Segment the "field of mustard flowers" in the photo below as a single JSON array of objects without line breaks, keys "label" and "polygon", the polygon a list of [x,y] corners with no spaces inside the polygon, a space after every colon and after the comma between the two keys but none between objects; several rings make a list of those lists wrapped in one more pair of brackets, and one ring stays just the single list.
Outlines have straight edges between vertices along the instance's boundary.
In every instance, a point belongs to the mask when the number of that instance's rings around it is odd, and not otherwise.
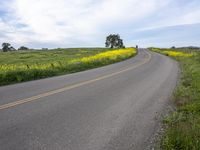
[{"label": "field of mustard flowers", "polygon": [[193,51],[188,52],[184,51],[177,51],[169,49],[163,49],[155,48],[151,48],[152,51],[157,52],[163,54],[167,56],[176,57],[191,57],[195,55],[197,53]]},{"label": "field of mustard flowers", "polygon": [[118,49],[114,50],[108,49],[76,49],[44,51],[39,51],[17,52],[13,52],[3,53],[0,57],[0,85],[3,85],[31,80],[43,78],[58,75],[76,72],[85,70],[110,64],[116,62],[124,60],[133,56],[137,53],[135,48],[127,48],[125,49]]},{"label": "field of mustard flowers", "polygon": [[164,119],[164,124],[166,127],[166,131],[163,137],[158,145],[158,149],[173,150],[200,150],[200,50],[174,49],[165,49],[151,48],[151,50],[171,57],[175,59],[179,62],[181,70],[181,78],[179,84],[176,89],[174,93],[174,97],[173,99],[176,106],[177,110]]}]

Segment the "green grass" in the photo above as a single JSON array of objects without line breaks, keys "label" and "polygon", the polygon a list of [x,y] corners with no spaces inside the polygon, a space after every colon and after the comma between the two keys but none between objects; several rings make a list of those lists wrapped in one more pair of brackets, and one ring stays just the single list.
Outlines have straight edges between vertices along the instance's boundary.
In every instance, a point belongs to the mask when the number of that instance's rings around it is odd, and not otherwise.
[{"label": "green grass", "polygon": [[44,64],[45,63],[61,61],[69,61],[75,58],[78,58],[85,57],[97,54],[101,52],[103,52],[111,50],[112,49],[100,48],[70,48],[68,49],[62,49],[44,50],[35,50],[21,51],[5,52],[1,52],[0,55],[0,64],[26,64],[30,65],[34,63]]},{"label": "green grass", "polygon": [[[77,72],[98,67],[121,61],[131,57],[134,55],[133,50],[128,50],[127,53],[124,53],[127,49],[123,49],[121,55],[118,54],[119,50],[115,52],[116,49],[94,48],[73,48],[69,49],[65,49],[45,50],[41,50],[35,51],[31,50],[27,51],[4,52],[0,52],[0,85],[4,85],[32,80],[71,73]],[[106,53],[106,55],[101,56],[98,54],[103,54]],[[97,55],[99,57],[93,57]]]},{"label": "green grass", "polygon": [[[160,147],[161,149],[170,150],[200,150],[200,52],[191,50],[183,49],[185,50],[169,50],[172,51],[176,51],[185,53],[194,55],[190,57],[172,57],[180,63],[181,71],[181,77],[180,82],[174,93],[174,101],[178,109],[170,115],[164,119],[164,123],[166,126],[166,132],[161,140]],[[157,49],[157,52],[163,53],[163,49]],[[154,50],[155,52],[155,49],[151,49]]]}]

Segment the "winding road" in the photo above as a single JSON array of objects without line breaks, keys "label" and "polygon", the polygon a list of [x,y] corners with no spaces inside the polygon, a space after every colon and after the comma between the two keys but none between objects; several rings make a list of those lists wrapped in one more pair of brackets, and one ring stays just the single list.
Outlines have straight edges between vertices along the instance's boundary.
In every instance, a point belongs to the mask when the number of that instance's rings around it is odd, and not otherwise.
[{"label": "winding road", "polygon": [[139,49],[138,55],[128,60],[111,65],[78,73],[34,81],[12,85],[0,87],[0,150],[143,150],[148,148],[154,135],[158,128],[160,122],[160,118],[170,102],[170,97],[177,81],[178,75],[178,66],[175,61],[165,56],[151,52],[145,49]]}]

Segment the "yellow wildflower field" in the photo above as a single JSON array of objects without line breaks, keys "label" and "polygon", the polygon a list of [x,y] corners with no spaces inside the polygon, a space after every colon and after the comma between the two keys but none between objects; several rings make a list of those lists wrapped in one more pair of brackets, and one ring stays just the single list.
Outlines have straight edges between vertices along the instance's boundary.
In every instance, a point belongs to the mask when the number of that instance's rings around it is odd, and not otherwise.
[{"label": "yellow wildflower field", "polygon": [[188,53],[190,52],[178,51],[172,50],[168,49],[170,50],[155,48],[150,48],[151,51],[152,49],[152,51],[167,55],[167,56],[176,57],[191,57],[195,55],[197,54],[194,52],[192,52]]},{"label": "yellow wildflower field", "polygon": [[63,62],[65,61],[59,62],[55,62],[44,64],[36,64],[28,65],[22,64],[18,65],[12,64],[6,64],[0,65],[0,70],[1,72],[6,71],[22,70],[38,69],[42,70],[51,69],[49,68],[54,68],[63,67],[63,65],[68,65],[72,64],[85,63],[101,62],[109,60],[109,61],[112,60],[121,59],[129,57],[135,54],[136,54],[136,49],[132,48],[127,48],[125,49],[121,49],[104,52],[97,54],[93,56],[83,57],[78,59],[74,59],[68,62]]},{"label": "yellow wildflower field", "polygon": [[194,53],[188,53],[177,51],[163,51],[163,53],[173,57],[190,57],[194,55]]},{"label": "yellow wildflower field", "polygon": [[96,62],[100,61],[113,60],[120,58],[121,58],[125,57],[123,58],[129,57],[136,54],[137,50],[136,52],[136,49],[132,48],[127,48],[125,49],[121,49],[110,51],[105,52],[97,54],[93,56],[85,57],[79,59],[75,59],[70,62],[71,63],[78,63],[76,62],[87,63]]},{"label": "yellow wildflower field", "polygon": [[124,60],[133,56],[138,52],[135,48],[126,48],[124,49],[120,49],[107,51],[98,53],[94,55],[81,57],[79,58],[73,58],[69,60],[54,61],[42,64],[32,63],[34,64],[22,64],[24,63],[16,64],[0,64],[0,85],[3,85],[18,82],[26,81],[30,80],[43,78],[52,76],[81,71],[98,67],[106,65]]}]

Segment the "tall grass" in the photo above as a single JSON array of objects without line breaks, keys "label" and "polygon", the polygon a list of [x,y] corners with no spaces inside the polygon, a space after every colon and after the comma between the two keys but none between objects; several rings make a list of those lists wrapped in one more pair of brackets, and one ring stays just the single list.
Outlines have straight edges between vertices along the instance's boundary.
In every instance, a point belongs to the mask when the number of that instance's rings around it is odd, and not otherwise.
[{"label": "tall grass", "polygon": [[[179,85],[174,93],[174,101],[177,107],[177,111],[176,111],[166,118],[165,118],[164,122],[167,127],[166,132],[161,141],[161,145],[160,145],[162,149],[171,150],[200,150],[200,52],[196,51],[186,50],[177,50],[179,51],[172,50],[165,50],[157,49],[156,51],[160,53],[167,54],[162,51],[168,51],[170,56],[176,59],[180,63],[181,69],[181,80]],[[180,53],[185,55],[170,55],[170,51],[174,53]]]},{"label": "tall grass", "polygon": [[[74,55],[78,55],[80,53],[77,53],[71,56],[73,58],[67,60],[63,59],[59,60],[55,60],[51,62],[47,61],[44,61],[47,63],[42,63],[42,64],[30,62],[26,64],[25,63],[7,64],[0,64],[0,85],[5,85],[7,84],[21,82],[26,81],[43,78],[52,76],[81,71],[93,68],[98,67],[116,62],[129,58],[135,55],[136,54],[136,50],[132,48],[125,48],[127,49],[122,49],[106,51],[100,53],[96,53],[96,55],[92,55],[84,57],[74,57]],[[27,57],[32,55],[32,52],[26,56],[26,59],[30,59]],[[51,57],[48,59],[52,59]]]}]

